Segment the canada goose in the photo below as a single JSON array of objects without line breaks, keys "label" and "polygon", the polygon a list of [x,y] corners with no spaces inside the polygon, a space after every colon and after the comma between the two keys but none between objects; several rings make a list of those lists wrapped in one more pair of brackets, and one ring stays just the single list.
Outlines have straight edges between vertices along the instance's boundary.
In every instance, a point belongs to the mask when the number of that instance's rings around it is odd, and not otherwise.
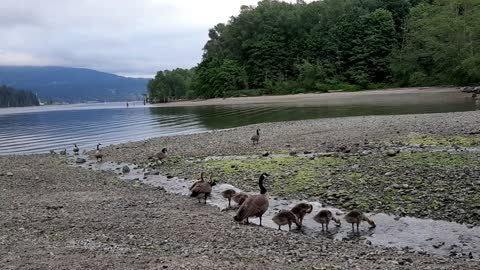
[{"label": "canada goose", "polygon": [[234,221],[240,222],[246,219],[248,225],[248,217],[258,217],[260,222],[259,221],[259,225],[262,226],[262,215],[265,213],[269,206],[269,202],[266,188],[263,185],[264,180],[268,174],[263,172],[259,179],[260,194],[253,195],[249,195],[246,200],[242,204],[234,217]]},{"label": "canada goose", "polygon": [[97,149],[94,155],[97,160],[97,162],[101,161],[99,162],[103,161],[103,154],[101,153],[100,146],[102,144],[98,143],[97,145]]},{"label": "canada goose", "polygon": [[74,155],[78,155],[79,153],[79,149],[77,145],[75,144],[74,143],[74,148],[73,149]]},{"label": "canada goose", "polygon": [[288,210],[282,210],[276,214],[272,219],[278,226],[278,229],[281,230],[281,226],[283,225],[287,225],[288,223],[289,228],[289,232],[291,229],[292,222],[296,224],[299,229],[302,225],[299,222],[298,218],[292,211]]},{"label": "canada goose", "polygon": [[324,231],[324,225],[326,225],[326,231],[328,231],[328,226],[331,219],[339,225],[341,224],[340,220],[334,217],[331,211],[329,210],[323,209],[325,210],[321,210],[318,214],[314,216],[314,220],[322,225],[322,231]]},{"label": "canada goose", "polygon": [[203,194],[205,199],[204,203],[206,204],[207,198],[210,194],[212,190],[212,187],[216,185],[216,182],[210,178],[210,182],[205,182],[203,179],[203,172],[202,175],[202,180],[195,183],[194,184],[190,189],[192,193],[191,193],[190,197],[197,197],[200,204],[200,194]]},{"label": "canada goose", "polygon": [[162,151],[155,154],[151,158],[161,162],[165,159],[167,158],[167,148],[164,148],[161,150]]},{"label": "canada goose", "polygon": [[302,203],[298,204],[290,210],[298,217],[300,224],[303,224],[303,219],[304,217],[307,213],[311,213],[313,209],[313,206],[310,204],[304,203]]},{"label": "canada goose", "polygon": [[200,180],[199,180],[194,183],[193,184],[189,189],[190,191],[198,184],[204,182],[204,172],[202,172],[200,176]]},{"label": "canada goose", "polygon": [[65,149],[63,150],[62,150],[58,153],[61,155],[67,155],[67,150]]},{"label": "canada goose", "polygon": [[354,224],[356,224],[357,228],[357,232],[359,232],[359,226],[362,221],[364,221],[368,222],[371,226],[370,228],[374,228],[377,226],[376,225],[373,220],[372,220],[365,216],[362,212],[357,210],[354,210],[350,212],[345,216],[346,223],[347,222],[352,224],[352,231],[356,231],[354,229]]},{"label": "canada goose", "polygon": [[234,190],[232,189],[228,189],[226,190],[225,190],[221,193],[224,198],[228,199],[228,208],[231,208],[231,200],[233,196],[236,196],[234,195],[238,193]]},{"label": "canada goose", "polygon": [[258,144],[260,136],[260,129],[257,129],[256,132],[256,134],[251,137],[252,144]]}]

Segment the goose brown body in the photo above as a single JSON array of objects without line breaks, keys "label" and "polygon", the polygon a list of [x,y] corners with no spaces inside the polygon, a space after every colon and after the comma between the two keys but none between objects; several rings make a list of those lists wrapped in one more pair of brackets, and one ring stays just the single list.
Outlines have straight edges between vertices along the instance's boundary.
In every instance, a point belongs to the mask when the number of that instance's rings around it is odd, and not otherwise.
[{"label": "goose brown body", "polygon": [[260,136],[260,129],[257,129],[256,132],[256,134],[251,137],[251,140],[253,144],[258,144]]},{"label": "goose brown body", "polygon": [[158,161],[162,162],[163,160],[167,158],[167,148],[163,148],[160,152],[154,154],[151,158]]},{"label": "goose brown body", "polygon": [[205,182],[203,178],[203,172],[201,175],[201,180],[196,182],[190,187],[191,193],[190,197],[197,197],[200,204],[200,200],[201,196],[199,195],[204,195],[204,202],[206,205],[207,197],[211,194],[212,188],[212,187],[216,185],[215,181],[210,180],[210,182]]},{"label": "goose brown body", "polygon": [[239,192],[241,193],[236,193],[232,198],[232,200],[238,204],[240,206],[242,205],[244,201],[248,198],[249,195],[245,193],[243,193]]},{"label": "goose brown body", "polygon": [[300,224],[303,224],[303,220],[304,216],[308,213],[311,213],[313,209],[313,207],[311,204],[303,203],[299,203],[294,207],[290,210],[298,217]]},{"label": "goose brown body", "polygon": [[231,202],[232,198],[238,193],[234,190],[232,189],[228,189],[226,190],[225,190],[221,193],[223,197],[227,199],[228,201],[228,208],[231,208]]},{"label": "goose brown body", "polygon": [[261,223],[263,214],[266,212],[269,206],[269,202],[268,198],[267,191],[263,185],[263,181],[268,174],[264,173],[260,176],[259,180],[260,194],[249,195],[240,207],[235,216],[234,220],[239,222],[246,219],[248,224],[248,217],[258,217],[260,221],[259,224],[262,225]]},{"label": "goose brown body", "polygon": [[103,161],[103,155],[100,149],[100,144],[101,146],[100,142],[98,145],[97,143],[97,149],[94,155],[97,160],[97,162],[99,161]]},{"label": "goose brown body", "polygon": [[324,231],[324,226],[326,226],[326,230],[328,231],[328,226],[330,221],[332,220],[338,224],[339,225],[341,224],[340,220],[335,218],[330,210],[329,210],[323,209],[325,210],[321,210],[318,214],[314,216],[314,220],[322,225],[322,231]]},{"label": "goose brown body", "polygon": [[352,224],[352,230],[355,231],[354,226],[356,223],[357,231],[358,233],[359,231],[359,226],[362,221],[365,221],[371,225],[370,229],[371,228],[375,228],[377,226],[376,225],[373,220],[372,220],[365,216],[362,212],[357,210],[352,210],[354,211],[349,212],[345,217],[346,222]]},{"label": "goose brown body", "polygon": [[75,143],[74,146],[73,151],[75,155],[78,155],[79,153],[79,149],[77,145]]},{"label": "goose brown body", "polygon": [[291,229],[292,222],[296,224],[299,229],[302,225],[300,223],[297,216],[290,210],[281,210],[280,212],[275,215],[272,219],[276,225],[277,224],[279,226],[278,229],[281,230],[281,226],[286,225],[290,226],[289,227],[289,232]]}]

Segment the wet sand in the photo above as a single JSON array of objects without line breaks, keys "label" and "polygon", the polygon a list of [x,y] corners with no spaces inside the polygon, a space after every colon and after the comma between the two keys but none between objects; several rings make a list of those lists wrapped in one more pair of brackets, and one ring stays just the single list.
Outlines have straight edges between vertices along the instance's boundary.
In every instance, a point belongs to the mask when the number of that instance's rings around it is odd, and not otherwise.
[{"label": "wet sand", "polygon": [[311,93],[291,95],[271,96],[244,97],[228,98],[219,98],[204,100],[198,100],[171,102],[169,103],[152,105],[158,107],[170,107],[193,106],[224,105],[266,104],[273,103],[275,104],[290,103],[290,104],[299,102],[303,103],[326,104],[344,104],[353,97],[356,97],[355,103],[362,102],[366,103],[370,102],[372,97],[375,97],[376,102],[395,102],[390,95],[415,94],[426,94],[438,92],[459,94],[467,96],[472,96],[468,94],[461,93],[459,89],[452,87],[424,87],[420,88],[397,88],[377,90],[371,90],[352,92]]}]

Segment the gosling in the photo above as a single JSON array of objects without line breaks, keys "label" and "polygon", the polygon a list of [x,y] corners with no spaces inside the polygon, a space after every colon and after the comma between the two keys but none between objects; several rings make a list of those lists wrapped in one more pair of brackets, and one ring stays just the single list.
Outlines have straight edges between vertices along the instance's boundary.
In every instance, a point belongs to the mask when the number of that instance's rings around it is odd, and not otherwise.
[{"label": "gosling", "polygon": [[318,214],[314,216],[314,220],[322,225],[322,231],[324,231],[325,230],[324,226],[325,227],[327,232],[329,231],[328,226],[330,221],[332,220],[337,223],[337,226],[340,226],[341,224],[340,220],[334,217],[331,211],[329,210],[323,209],[325,210],[321,210]]},{"label": "gosling", "polygon": [[230,210],[231,206],[231,202],[232,198],[238,193],[234,190],[232,189],[229,189],[225,190],[221,193],[224,199],[225,197],[228,201],[228,207]]},{"label": "gosling", "polygon": [[372,220],[365,216],[362,212],[357,210],[352,210],[354,211],[349,212],[345,217],[346,222],[352,224],[352,231],[355,232],[354,226],[356,223],[357,231],[358,233],[359,231],[359,226],[362,221],[365,221],[371,225],[370,227],[371,229],[376,227],[376,225],[373,220]]},{"label": "gosling", "polygon": [[278,226],[278,229],[281,230],[281,226],[286,225],[290,226],[289,227],[289,231],[291,231],[291,226],[294,222],[297,226],[297,228],[301,228],[302,225],[300,223],[297,216],[290,210],[281,210],[280,212],[275,215],[272,219]]},{"label": "gosling", "polygon": [[308,213],[311,213],[313,209],[313,206],[310,204],[305,203],[302,203],[298,204],[290,210],[298,217],[300,224],[304,225],[303,224],[303,220],[304,216]]},{"label": "gosling", "polygon": [[241,206],[248,197],[249,195],[245,193],[239,192],[241,193],[236,193],[232,198],[232,200],[236,203],[237,203],[238,206]]}]

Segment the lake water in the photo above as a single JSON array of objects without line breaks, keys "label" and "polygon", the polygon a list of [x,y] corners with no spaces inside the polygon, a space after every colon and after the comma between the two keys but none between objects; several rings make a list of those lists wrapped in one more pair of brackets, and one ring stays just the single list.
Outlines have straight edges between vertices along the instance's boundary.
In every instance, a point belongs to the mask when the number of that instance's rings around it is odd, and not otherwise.
[{"label": "lake water", "polygon": [[297,102],[293,104],[289,102],[241,105],[168,107],[144,106],[140,103],[132,104],[127,108],[124,103],[96,104],[89,104],[0,109],[0,154],[46,153],[51,150],[71,149],[76,142],[82,149],[92,149],[99,142],[104,145],[136,141],[154,137],[202,132],[210,130],[229,128],[265,122],[286,121],[334,117],[446,112],[478,110],[480,106],[477,101],[466,95],[451,91],[445,91],[418,93],[393,93],[386,95],[362,95],[345,98]]}]

